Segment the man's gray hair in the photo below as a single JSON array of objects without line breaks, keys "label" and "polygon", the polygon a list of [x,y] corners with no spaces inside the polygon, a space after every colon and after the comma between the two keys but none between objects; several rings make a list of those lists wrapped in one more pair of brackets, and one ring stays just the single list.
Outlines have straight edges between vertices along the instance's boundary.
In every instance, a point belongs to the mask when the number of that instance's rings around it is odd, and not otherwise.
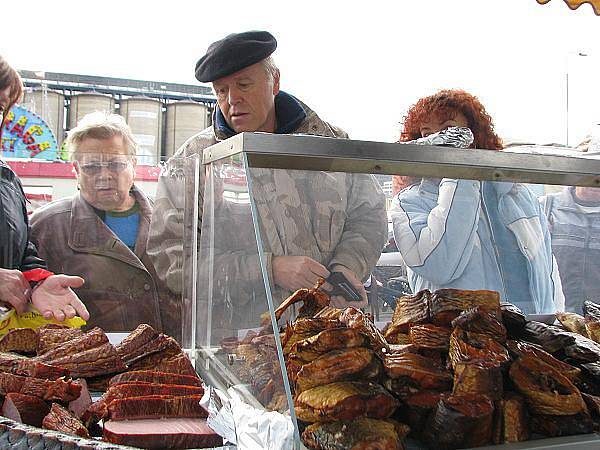
[{"label": "man's gray hair", "polygon": [[86,115],[78,122],[77,126],[68,132],[68,136],[65,143],[72,159],[74,159],[79,145],[83,140],[88,138],[97,139],[109,139],[115,136],[121,136],[127,146],[129,156],[136,156],[138,145],[136,142],[131,129],[123,117],[117,114],[112,114],[105,112],[97,111]]},{"label": "man's gray hair", "polygon": [[279,70],[274,60],[273,56],[270,56],[262,60],[263,69],[264,68],[271,81],[273,82],[276,76],[279,72]]}]

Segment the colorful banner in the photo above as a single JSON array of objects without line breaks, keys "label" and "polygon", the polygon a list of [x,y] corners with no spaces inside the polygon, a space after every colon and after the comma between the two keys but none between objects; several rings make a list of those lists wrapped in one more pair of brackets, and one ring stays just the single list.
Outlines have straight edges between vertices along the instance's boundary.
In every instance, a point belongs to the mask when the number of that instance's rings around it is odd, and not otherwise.
[{"label": "colorful banner", "polygon": [[2,156],[8,158],[28,158],[50,160],[54,160],[59,159],[57,144],[55,136],[44,120],[38,115],[19,105],[15,105],[8,113],[5,122],[1,140]]}]

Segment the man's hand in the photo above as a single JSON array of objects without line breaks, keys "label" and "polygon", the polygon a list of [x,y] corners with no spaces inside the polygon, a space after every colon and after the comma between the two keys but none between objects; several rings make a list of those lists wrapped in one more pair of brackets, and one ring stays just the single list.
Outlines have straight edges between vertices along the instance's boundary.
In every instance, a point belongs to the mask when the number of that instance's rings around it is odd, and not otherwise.
[{"label": "man's hand", "polygon": [[30,286],[22,273],[18,270],[0,269],[0,301],[8,303],[20,314],[24,312],[29,294]]},{"label": "man's hand", "polygon": [[310,288],[315,286],[319,278],[327,278],[330,273],[325,266],[311,258],[304,256],[277,256],[272,258],[272,268],[274,283],[279,286],[291,291],[295,291],[302,288]]},{"label": "man's hand", "polygon": [[45,319],[51,319],[53,316],[60,322],[77,315],[85,320],[89,320],[89,313],[85,306],[70,288],[77,288],[83,285],[84,279],[76,276],[58,275],[52,275],[39,284],[34,290],[32,294],[32,302],[34,307],[42,314]]},{"label": "man's hand", "polygon": [[[340,272],[344,274],[348,280],[362,297],[362,300],[358,302],[348,302],[343,296],[337,295],[331,296],[331,306],[343,309],[350,306],[357,308],[363,308],[368,305],[367,294],[363,284],[352,271],[343,266],[337,265],[332,268],[332,272]],[[324,287],[325,290],[332,288],[327,284]]]}]

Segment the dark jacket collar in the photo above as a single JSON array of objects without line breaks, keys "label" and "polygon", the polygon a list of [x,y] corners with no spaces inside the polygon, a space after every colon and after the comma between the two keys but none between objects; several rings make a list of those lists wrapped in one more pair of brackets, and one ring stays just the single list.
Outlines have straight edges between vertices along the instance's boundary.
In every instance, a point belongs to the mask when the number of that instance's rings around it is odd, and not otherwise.
[{"label": "dark jacket collar", "polygon": [[[284,91],[280,91],[275,98],[275,105],[277,128],[275,131],[276,134],[286,134],[293,133],[302,123],[307,118],[307,113],[298,99]],[[230,137],[236,134],[234,130],[228,125],[222,113],[217,105],[214,116],[215,128],[218,134]]]}]

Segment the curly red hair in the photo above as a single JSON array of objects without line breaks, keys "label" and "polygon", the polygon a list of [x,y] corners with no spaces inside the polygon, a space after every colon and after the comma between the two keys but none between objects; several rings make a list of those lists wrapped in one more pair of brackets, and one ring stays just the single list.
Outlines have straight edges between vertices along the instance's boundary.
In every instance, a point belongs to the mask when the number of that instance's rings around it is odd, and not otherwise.
[{"label": "curly red hair", "polygon": [[502,142],[499,136],[495,133],[493,123],[491,118],[478,98],[462,90],[442,90],[432,95],[419,99],[409,110],[404,119],[404,125],[399,142],[410,141],[421,137],[420,126],[434,116],[441,121],[451,119],[457,111],[461,113],[467,118],[469,126],[474,135],[474,147],[480,149],[498,150],[502,149]]}]

